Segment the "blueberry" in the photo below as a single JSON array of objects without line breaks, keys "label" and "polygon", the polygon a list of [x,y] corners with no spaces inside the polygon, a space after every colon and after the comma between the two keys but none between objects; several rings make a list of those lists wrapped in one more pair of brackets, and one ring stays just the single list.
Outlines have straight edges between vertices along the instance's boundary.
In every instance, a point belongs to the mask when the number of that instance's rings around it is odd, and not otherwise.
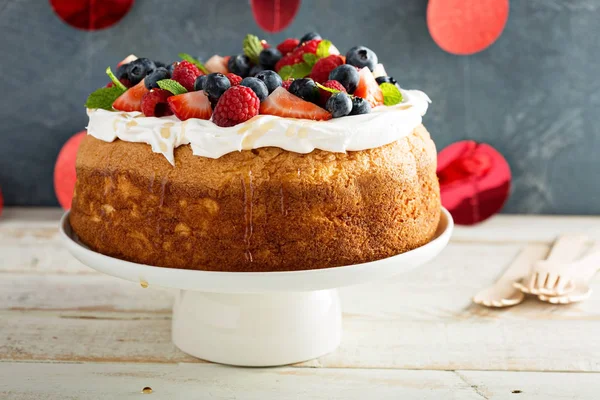
[{"label": "blueberry", "polygon": [[356,89],[359,82],[359,74],[355,67],[347,64],[343,64],[335,68],[329,75],[329,80],[335,80],[341,83],[349,94],[353,93]]},{"label": "blueberry", "polygon": [[161,67],[166,68],[167,66],[168,65],[160,61],[156,61],[155,59],[154,63],[156,67],[156,68],[160,68]]},{"label": "blueberry", "polygon": [[231,56],[228,62],[228,70],[233,73],[243,78],[248,76],[250,69],[250,61],[248,57],[243,54]]},{"label": "blueberry", "polygon": [[154,71],[156,67],[153,61],[146,58],[140,58],[135,60],[128,64],[128,74],[130,82],[134,85],[138,83],[148,75]]},{"label": "blueberry", "polygon": [[319,33],[313,32],[308,32],[310,33],[306,33],[300,40],[300,45],[305,42],[312,40],[318,39],[322,39],[322,38]]},{"label": "blueberry", "polygon": [[214,99],[218,99],[226,90],[230,88],[230,82],[228,78],[224,74],[220,73],[210,73],[206,78],[203,85],[203,89],[207,96]]},{"label": "blueberry", "polygon": [[371,107],[368,101],[360,97],[356,96],[352,98],[352,108],[349,114],[349,115],[353,115],[366,114],[371,112]]},{"label": "blueberry", "polygon": [[255,65],[251,68],[249,73],[248,76],[251,77],[255,77],[257,74],[266,69],[265,67],[259,64],[260,65]]},{"label": "blueberry", "polygon": [[390,83],[396,85],[397,85],[397,81],[392,77],[388,76],[379,76],[381,77],[377,77],[376,80],[377,84],[380,85],[383,83]]},{"label": "blueberry", "polygon": [[261,102],[265,100],[269,93],[267,87],[263,81],[254,77],[246,77],[241,81],[240,85],[248,87],[253,90]]},{"label": "blueberry", "polygon": [[207,78],[207,75],[202,75],[196,78],[194,85],[194,90],[197,91],[203,90],[205,82]]},{"label": "blueberry", "polygon": [[332,95],[327,101],[325,106],[326,110],[330,112],[334,118],[342,117],[348,115],[351,111],[353,107],[352,101],[349,96],[345,93],[340,92]]},{"label": "blueberry", "polygon": [[160,67],[156,69],[145,78],[144,83],[147,89],[159,88],[157,83],[159,80],[168,79],[172,76],[165,67]]},{"label": "blueberry", "polygon": [[256,78],[264,82],[268,90],[269,94],[273,92],[276,88],[282,86],[282,80],[279,74],[274,71],[270,70],[264,70],[257,74]]},{"label": "blueberry", "polygon": [[271,47],[262,50],[259,56],[259,61],[261,65],[265,66],[265,69],[274,69],[275,65],[282,57],[281,53],[277,48]]},{"label": "blueberry", "polygon": [[362,46],[355,46],[349,50],[346,54],[346,63],[360,68],[367,67],[372,71],[378,62],[378,57],[373,51],[366,47]]},{"label": "blueberry", "polygon": [[170,64],[166,67],[170,74],[172,75],[175,67],[176,63],[172,63]]},{"label": "blueberry", "polygon": [[123,64],[118,67],[117,68],[115,74],[118,80],[123,78],[128,79],[128,73],[129,63],[125,64]]},{"label": "blueberry", "polygon": [[289,88],[289,92],[305,100],[310,102],[317,103],[319,99],[319,92],[318,88],[313,80],[309,78],[300,78],[302,79],[297,79],[292,82]]}]

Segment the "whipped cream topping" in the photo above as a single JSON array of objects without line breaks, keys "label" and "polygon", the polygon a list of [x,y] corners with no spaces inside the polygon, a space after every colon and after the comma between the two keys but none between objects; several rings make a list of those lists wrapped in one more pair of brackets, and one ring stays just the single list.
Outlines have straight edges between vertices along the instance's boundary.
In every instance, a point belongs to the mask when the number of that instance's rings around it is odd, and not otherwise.
[{"label": "whipped cream topping", "polygon": [[384,146],[410,134],[422,121],[422,116],[426,113],[430,100],[425,93],[415,90],[402,90],[403,102],[394,106],[380,106],[375,108],[368,114],[342,117],[326,121],[315,121],[303,119],[286,118],[268,115],[259,115],[244,123],[231,127],[219,127],[209,120],[191,119],[183,122],[174,116],[164,117],[145,117],[141,112],[120,112],[97,109],[88,109],[89,123],[87,129],[89,134],[98,139],[108,142],[118,139],[129,142],[139,142],[151,145],[153,152],[162,154],[174,166],[174,149],[182,145],[190,145],[194,155],[212,158],[218,158],[230,152],[254,149],[271,146],[298,153],[309,153],[316,149],[334,152],[359,151]]}]

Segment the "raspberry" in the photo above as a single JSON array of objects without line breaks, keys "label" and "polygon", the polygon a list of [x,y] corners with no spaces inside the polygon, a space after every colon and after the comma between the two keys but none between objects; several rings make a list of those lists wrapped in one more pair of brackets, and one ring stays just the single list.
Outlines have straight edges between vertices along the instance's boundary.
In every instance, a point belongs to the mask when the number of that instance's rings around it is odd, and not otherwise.
[{"label": "raspberry", "polygon": [[242,79],[241,77],[233,73],[230,73],[226,74],[226,76],[229,80],[231,86],[237,86],[241,83]]},{"label": "raspberry", "polygon": [[330,55],[330,56],[320,59],[316,62],[312,69],[310,76],[313,80],[317,82],[322,83],[328,80],[330,72],[337,67],[344,64],[340,56],[336,55]]},{"label": "raspberry", "polygon": [[204,74],[198,69],[197,66],[187,61],[183,61],[176,64],[173,71],[172,75],[172,79],[178,82],[183,86],[189,91],[194,91],[194,84],[197,77]]},{"label": "raspberry", "polygon": [[[126,78],[120,78],[119,80],[125,87],[129,88],[132,86],[130,81]],[[105,86],[108,87],[113,87],[114,85],[115,84],[111,81]]]},{"label": "raspberry", "polygon": [[278,72],[285,66],[289,65],[293,65],[299,63],[304,62],[303,55],[309,53],[315,54],[318,46],[318,44],[323,40],[317,39],[313,40],[310,40],[304,43],[290,53],[280,59],[275,66],[275,70]]},{"label": "raspberry", "polygon": [[166,90],[160,89],[153,89],[144,95],[141,100],[141,109],[145,116],[150,117],[160,117],[174,114],[173,113],[168,104],[167,99],[172,96],[172,93]]},{"label": "raspberry", "polygon": [[298,46],[300,42],[299,39],[293,38],[289,38],[287,39],[286,39],[277,46],[277,49],[284,55],[285,55],[291,52]]},{"label": "raspberry", "polygon": [[[323,86],[340,91],[344,93],[346,93],[346,89],[344,87],[340,82],[333,80],[329,80],[325,82],[324,81]],[[319,100],[319,104],[323,107],[325,107],[325,105],[333,93],[330,92],[323,89],[319,88],[320,96]]]},{"label": "raspberry", "polygon": [[289,87],[290,87],[293,81],[293,79],[288,79],[282,82],[282,87],[287,90],[289,91]]},{"label": "raspberry", "polygon": [[260,101],[256,94],[249,88],[241,85],[232,87],[225,92],[220,98],[214,110],[212,117],[214,123],[219,126],[224,127],[229,127],[244,122],[257,115],[259,111]]}]

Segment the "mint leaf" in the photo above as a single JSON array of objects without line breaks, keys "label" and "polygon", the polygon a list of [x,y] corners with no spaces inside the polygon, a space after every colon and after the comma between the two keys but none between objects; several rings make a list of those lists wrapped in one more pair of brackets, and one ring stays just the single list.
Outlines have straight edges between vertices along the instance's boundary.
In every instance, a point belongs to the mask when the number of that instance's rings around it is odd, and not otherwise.
[{"label": "mint leaf", "polygon": [[117,78],[113,73],[110,67],[111,66],[107,67],[106,72],[109,77],[115,86],[120,88],[123,92],[127,90],[127,89]]},{"label": "mint leaf", "polygon": [[243,42],[243,50],[246,56],[255,64],[259,64],[259,57],[260,53],[263,49],[263,45],[258,37],[254,35],[248,34],[245,38]]},{"label": "mint leaf", "polygon": [[317,82],[315,82],[316,86],[321,89],[334,94],[336,93],[340,93],[341,91],[336,89],[327,87]]},{"label": "mint leaf", "polygon": [[102,109],[110,111],[114,111],[112,105],[117,98],[126,91],[117,86],[107,87],[101,88],[95,91],[89,95],[84,106],[89,109]]},{"label": "mint leaf", "polygon": [[163,80],[159,80],[157,83],[160,88],[166,90],[170,92],[174,95],[178,95],[187,93],[188,92],[186,88],[184,87],[178,82],[174,80],[170,79],[165,79]]},{"label": "mint leaf", "polygon": [[291,78],[296,79],[302,78],[310,74],[311,68],[306,62],[302,62],[292,65],[288,65],[283,67],[279,72],[279,74],[282,78],[284,80]]},{"label": "mint leaf", "polygon": [[307,53],[303,54],[303,59],[306,64],[311,68],[313,67],[318,60],[317,56],[314,54],[310,53]]},{"label": "mint leaf", "polygon": [[181,59],[189,62],[195,65],[205,74],[209,74],[209,72],[203,64],[197,59],[190,55],[186,53],[179,53],[178,55]]},{"label": "mint leaf", "polygon": [[389,106],[396,105],[403,101],[403,97],[399,89],[395,84],[387,83],[381,83],[380,87],[383,93],[384,99],[384,105]]},{"label": "mint leaf", "polygon": [[316,52],[316,57],[318,58],[322,58],[326,57],[330,55],[330,47],[332,46],[332,42],[328,40],[322,40],[318,45]]}]

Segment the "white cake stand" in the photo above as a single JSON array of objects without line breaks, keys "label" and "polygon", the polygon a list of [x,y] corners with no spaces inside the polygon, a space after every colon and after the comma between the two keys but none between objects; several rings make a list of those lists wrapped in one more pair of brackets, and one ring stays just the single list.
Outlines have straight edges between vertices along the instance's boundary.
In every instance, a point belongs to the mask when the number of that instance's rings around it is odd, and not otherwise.
[{"label": "white cake stand", "polygon": [[270,366],[290,364],[323,356],[337,348],[341,339],[341,311],[337,288],[388,278],[428,262],[441,252],[447,244],[453,229],[453,221],[447,210],[443,209],[441,220],[434,239],[429,243],[414,250],[375,262],[326,269],[285,272],[217,272],[163,268],[129,262],[103,255],[89,249],[81,243],[71,229],[68,211],[62,218],[60,228],[61,235],[67,248],[78,260],[94,269],[107,274],[151,287],[156,286],[180,289],[175,299],[172,323],[172,335],[175,345],[188,354],[214,362],[242,366]]}]

